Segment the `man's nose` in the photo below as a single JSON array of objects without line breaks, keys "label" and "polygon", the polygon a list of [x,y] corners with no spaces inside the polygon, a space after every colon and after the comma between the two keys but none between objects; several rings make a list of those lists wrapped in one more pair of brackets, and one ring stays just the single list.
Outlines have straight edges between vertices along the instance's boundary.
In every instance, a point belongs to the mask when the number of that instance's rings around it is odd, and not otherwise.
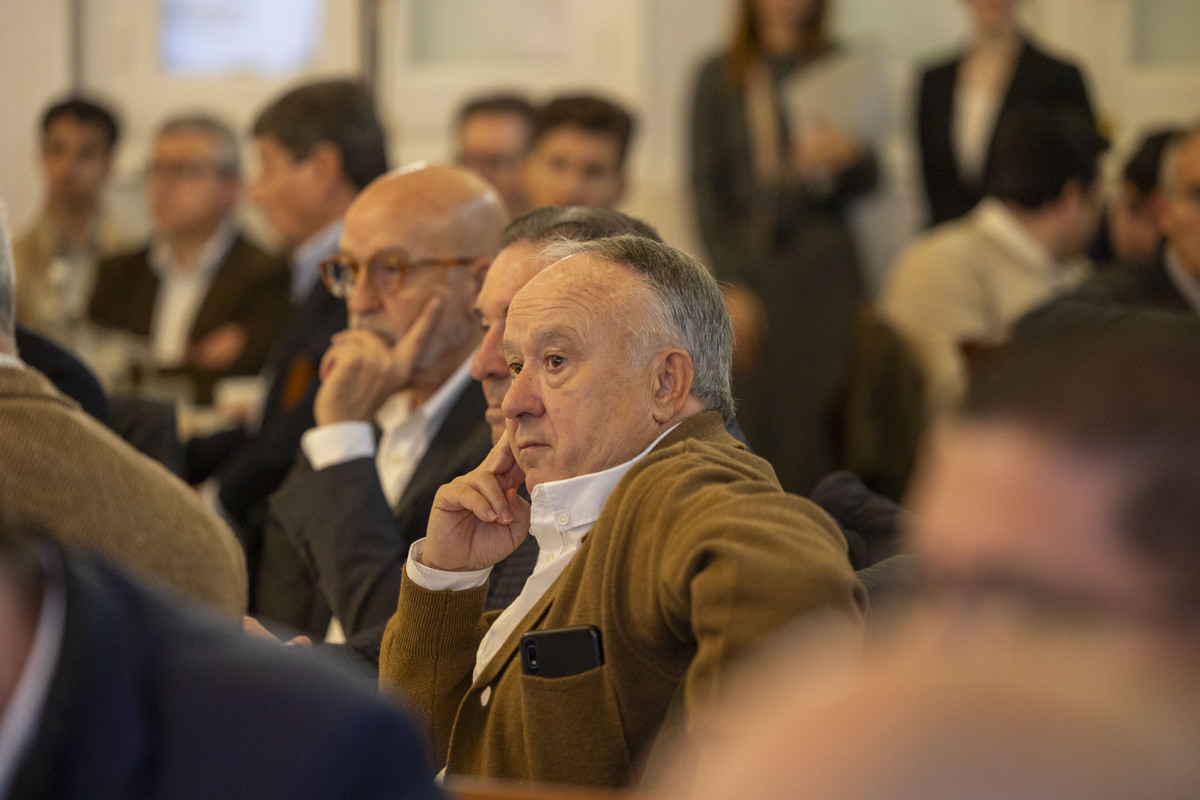
[{"label": "man's nose", "polygon": [[522,371],[513,376],[510,386],[501,405],[501,410],[507,418],[513,419],[527,414],[536,416],[542,414],[542,405],[536,389],[536,383],[531,372]]},{"label": "man's nose", "polygon": [[492,326],[485,334],[481,343],[472,360],[470,369],[471,375],[476,381],[482,381],[486,379],[505,378],[508,372],[507,363],[500,348],[501,332],[497,326]]},{"label": "man's nose", "polygon": [[377,310],[380,304],[380,299],[369,278],[366,270],[361,270],[355,279],[352,291],[346,299],[347,309],[350,314],[359,314],[370,311]]},{"label": "man's nose", "polygon": [[564,170],[558,177],[557,205],[562,207],[580,205],[584,196],[585,181],[583,175],[573,170]]}]

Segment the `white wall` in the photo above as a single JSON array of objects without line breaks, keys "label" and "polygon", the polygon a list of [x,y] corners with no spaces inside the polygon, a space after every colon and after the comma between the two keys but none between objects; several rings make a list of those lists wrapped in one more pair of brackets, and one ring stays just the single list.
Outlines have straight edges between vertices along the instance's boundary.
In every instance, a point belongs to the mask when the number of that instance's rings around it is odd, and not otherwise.
[{"label": "white wall", "polygon": [[69,67],[68,0],[41,0],[37,2],[8,2],[0,2],[0,76],[0,144],[0,196],[8,205],[11,225],[16,229],[23,227],[40,202],[40,184],[33,166],[38,141],[37,122],[46,98],[65,91],[70,82]]}]

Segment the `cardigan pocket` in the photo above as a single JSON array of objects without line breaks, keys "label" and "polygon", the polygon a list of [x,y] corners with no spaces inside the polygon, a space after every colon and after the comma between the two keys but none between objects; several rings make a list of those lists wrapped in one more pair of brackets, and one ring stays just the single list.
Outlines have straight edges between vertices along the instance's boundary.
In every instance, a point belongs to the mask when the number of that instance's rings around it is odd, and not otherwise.
[{"label": "cardigan pocket", "polygon": [[548,779],[587,784],[622,785],[630,783],[634,775],[633,763],[614,690],[608,679],[608,664],[573,675],[557,678],[546,678],[522,674],[520,679],[525,749],[533,775],[556,777]]}]

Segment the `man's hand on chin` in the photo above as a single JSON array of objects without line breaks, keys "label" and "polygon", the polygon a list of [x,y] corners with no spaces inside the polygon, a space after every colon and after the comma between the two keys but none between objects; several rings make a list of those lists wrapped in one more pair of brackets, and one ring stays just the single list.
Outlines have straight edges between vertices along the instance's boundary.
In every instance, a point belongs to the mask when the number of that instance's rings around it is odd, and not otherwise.
[{"label": "man's hand on chin", "polygon": [[530,505],[517,493],[525,475],[515,461],[506,432],[478,468],[441,487],[436,495],[428,523],[427,536],[420,562],[426,566],[443,571],[483,570],[504,559],[521,544],[530,529]]},{"label": "man's hand on chin", "polygon": [[400,339],[382,328],[365,325],[335,334],[320,364],[321,385],[314,404],[314,417],[318,425],[349,421],[371,422],[378,410],[390,396],[409,387],[427,349],[444,301],[443,293],[437,293],[427,301],[420,314]]}]

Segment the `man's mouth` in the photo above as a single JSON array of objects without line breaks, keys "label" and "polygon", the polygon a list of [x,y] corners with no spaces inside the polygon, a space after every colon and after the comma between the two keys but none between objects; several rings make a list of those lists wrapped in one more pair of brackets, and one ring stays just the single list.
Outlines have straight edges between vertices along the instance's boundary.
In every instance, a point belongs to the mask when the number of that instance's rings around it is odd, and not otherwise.
[{"label": "man's mouth", "polygon": [[363,330],[372,333],[380,338],[388,348],[394,347],[400,339],[394,332],[380,324],[369,318],[359,318],[351,321],[351,328],[357,330]]}]

